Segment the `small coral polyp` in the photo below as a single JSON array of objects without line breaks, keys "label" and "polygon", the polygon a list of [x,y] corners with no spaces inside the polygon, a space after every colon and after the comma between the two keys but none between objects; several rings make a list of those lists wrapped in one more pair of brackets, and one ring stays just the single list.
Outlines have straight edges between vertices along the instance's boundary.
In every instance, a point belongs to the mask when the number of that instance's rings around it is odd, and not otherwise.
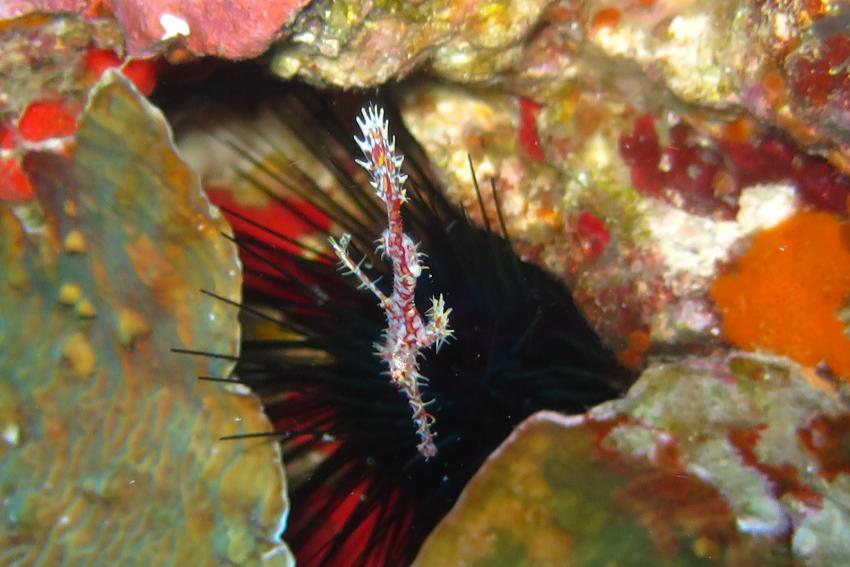
[{"label": "small coral polyp", "polygon": [[850,340],[845,333],[846,324],[838,316],[850,297],[850,250],[847,224],[828,212],[805,211],[797,214],[780,224],[757,235],[751,247],[740,260],[735,271],[719,278],[712,287],[711,294],[723,317],[723,330],[728,340],[738,347],[750,350],[763,349],[788,356],[809,367],[824,362],[836,373],[850,381]]}]

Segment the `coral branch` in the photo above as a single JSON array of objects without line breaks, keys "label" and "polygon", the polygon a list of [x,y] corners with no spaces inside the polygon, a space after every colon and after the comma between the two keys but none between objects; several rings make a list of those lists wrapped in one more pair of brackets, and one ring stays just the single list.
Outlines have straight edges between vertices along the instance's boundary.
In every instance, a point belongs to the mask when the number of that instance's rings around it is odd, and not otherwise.
[{"label": "coral branch", "polygon": [[434,420],[422,399],[420,386],[428,380],[419,373],[418,356],[422,350],[434,345],[437,351],[454,333],[448,325],[451,308],[446,309],[443,297],[433,298],[431,307],[426,313],[427,322],[423,322],[414,300],[417,279],[425,267],[421,264],[417,246],[404,231],[401,208],[407,199],[403,185],[407,177],[401,171],[403,156],[395,154],[395,140],[389,137],[383,110],[371,105],[362,110],[362,116],[356,118],[364,138],[354,138],[366,158],[356,162],[371,174],[371,184],[379,198],[386,206],[388,225],[381,238],[378,248],[391,259],[393,270],[392,294],[387,297],[361,269],[362,261],[356,264],[348,255],[349,234],[345,234],[337,241],[331,237],[330,242],[344,269],[358,278],[362,287],[370,290],[377,298],[386,315],[387,327],[384,333],[384,343],[376,345],[377,355],[387,363],[392,381],[407,397],[419,439],[418,450],[427,459],[435,456],[437,451],[432,430]]}]

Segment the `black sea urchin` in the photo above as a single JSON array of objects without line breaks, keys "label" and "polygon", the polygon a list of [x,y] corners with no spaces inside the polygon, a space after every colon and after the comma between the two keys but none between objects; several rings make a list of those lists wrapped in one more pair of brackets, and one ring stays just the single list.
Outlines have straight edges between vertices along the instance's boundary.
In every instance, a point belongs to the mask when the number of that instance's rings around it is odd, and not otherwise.
[{"label": "black sea urchin", "polygon": [[[401,120],[391,112],[390,121],[405,159],[409,200],[404,209],[406,229],[427,256],[430,269],[419,278],[416,303],[427,308],[429,298],[442,294],[453,309],[450,321],[457,339],[420,360],[422,374],[430,379],[423,392],[435,421],[437,456],[426,461],[417,451],[417,432],[406,400],[388,380],[386,365],[373,354],[386,323],[371,294],[357,289],[357,281],[339,273],[333,252],[304,245],[267,218],[261,222],[231,205],[222,207],[234,225],[246,272],[244,313],[275,324],[277,331],[270,336],[247,331],[237,369],[238,378],[258,392],[281,440],[292,483],[292,511],[285,537],[302,565],[408,565],[431,530],[454,503],[462,488],[488,455],[529,415],[544,408],[573,414],[618,394],[627,378],[576,309],[567,288],[541,270],[518,259],[500,222],[501,234],[477,228],[436,187],[420,148],[401,130]],[[344,122],[335,117],[340,110],[309,90],[282,103],[279,114],[344,189],[346,205],[327,194],[293,163],[280,170],[264,165],[244,139],[232,145],[260,171],[292,189],[301,205],[275,194],[273,198],[317,232],[351,233],[351,247],[371,260],[370,271],[392,283],[392,271],[374,253],[374,242],[386,225],[386,213],[355,167],[354,112]],[[311,462],[299,472],[294,465]]]}]

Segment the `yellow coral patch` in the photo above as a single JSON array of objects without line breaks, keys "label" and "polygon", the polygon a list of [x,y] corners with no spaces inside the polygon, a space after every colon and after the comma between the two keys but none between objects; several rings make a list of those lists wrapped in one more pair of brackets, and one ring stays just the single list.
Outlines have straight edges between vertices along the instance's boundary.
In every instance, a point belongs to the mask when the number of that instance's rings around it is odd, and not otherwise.
[{"label": "yellow coral patch", "polygon": [[94,373],[95,365],[95,352],[85,335],[78,333],[71,336],[67,342],[63,351],[64,358],[69,364],[72,370],[80,377],[89,377]]},{"label": "yellow coral patch", "polygon": [[67,253],[84,253],[87,249],[87,244],[85,239],[81,232],[77,230],[72,230],[67,235],[64,242],[64,248]]},{"label": "yellow coral patch", "polygon": [[77,284],[69,283],[64,283],[59,290],[59,301],[64,305],[73,305],[82,297],[82,290]]},{"label": "yellow coral patch", "polygon": [[136,340],[150,334],[150,326],[143,316],[138,312],[130,308],[124,308],[119,311],[118,323],[120,343],[125,347],[132,346]]}]

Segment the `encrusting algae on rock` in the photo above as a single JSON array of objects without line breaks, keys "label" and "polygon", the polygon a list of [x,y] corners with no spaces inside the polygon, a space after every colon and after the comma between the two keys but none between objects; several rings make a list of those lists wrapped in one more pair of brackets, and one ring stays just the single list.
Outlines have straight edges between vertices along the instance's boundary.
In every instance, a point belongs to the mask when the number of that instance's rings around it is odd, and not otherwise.
[{"label": "encrusting algae on rock", "polygon": [[286,482],[278,446],[268,440],[237,444],[218,441],[226,434],[270,429],[257,397],[247,392],[212,388],[196,379],[199,374],[228,375],[234,364],[228,360],[205,360],[171,351],[198,344],[238,353],[240,329],[235,309],[198,292],[202,288],[234,302],[241,298],[241,275],[234,245],[221,235],[229,227],[203,193],[198,179],[175,150],[164,116],[144,99],[126,76],[110,70],[90,92],[73,135],[64,140],[67,151],[26,150],[20,163],[33,191],[27,199],[0,203],[0,565],[237,565],[290,566],[293,560],[280,535],[288,510]]},{"label": "encrusting algae on rock", "polygon": [[776,226],[756,235],[750,248],[740,260],[735,270],[717,279],[710,290],[723,318],[723,330],[727,339],[736,346],[749,350],[763,349],[788,356],[803,364],[813,366],[825,361],[835,373],[850,381],[850,339],[846,332],[847,323],[839,319],[839,312],[845,307],[850,296],[850,232],[847,224],[831,213],[806,211],[798,213]]}]

